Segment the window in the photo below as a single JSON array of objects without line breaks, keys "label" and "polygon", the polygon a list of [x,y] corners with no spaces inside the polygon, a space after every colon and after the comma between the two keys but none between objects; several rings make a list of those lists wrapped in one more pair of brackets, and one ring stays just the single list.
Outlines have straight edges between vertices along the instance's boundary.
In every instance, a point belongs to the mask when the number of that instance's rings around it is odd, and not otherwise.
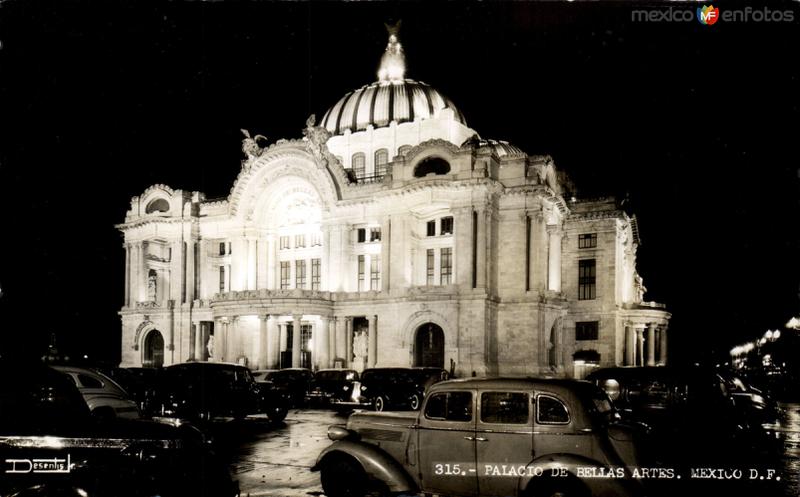
[{"label": "window", "polygon": [[295,236],[295,248],[301,248],[306,246],[305,235],[303,234],[298,234],[296,235]]},{"label": "window", "polygon": [[311,290],[319,290],[321,281],[321,259],[317,258],[311,260]]},{"label": "window", "polygon": [[380,290],[380,256],[376,255],[371,256],[370,273],[370,290]]},{"label": "window", "polygon": [[472,420],[472,396],[471,392],[449,392],[445,393],[438,393],[431,396],[426,405],[425,415],[426,419],[453,421],[460,422],[468,422]]},{"label": "window", "polygon": [[584,260],[579,260],[578,300],[591,300],[596,298],[596,259],[586,259]]},{"label": "window", "polygon": [[596,320],[592,322],[576,322],[576,334],[575,338],[577,341],[584,340],[597,340],[599,335],[599,324]]},{"label": "window", "polygon": [[379,241],[381,240],[381,228],[371,228],[370,231],[370,242]]},{"label": "window", "polygon": [[597,233],[592,233],[590,234],[580,234],[578,238],[578,248],[580,249],[589,248],[593,248],[597,247]]},{"label": "window", "polygon": [[306,260],[295,260],[295,271],[296,281],[295,288],[302,289],[306,287]]},{"label": "window", "polygon": [[83,388],[103,388],[104,386],[103,382],[96,378],[83,374],[78,374],[78,380]]},{"label": "window", "polygon": [[565,405],[559,400],[553,397],[545,395],[538,395],[536,405],[536,421],[540,424],[568,424],[570,420],[568,411]]},{"label": "window", "polygon": [[427,275],[426,284],[429,285],[433,285],[434,283],[435,272],[434,263],[434,250],[428,248],[426,258]]},{"label": "window", "polygon": [[280,261],[280,289],[288,289],[290,286],[290,261]]},{"label": "window", "polygon": [[454,223],[453,221],[453,217],[445,217],[441,219],[441,223],[440,234],[442,235],[449,234],[453,234],[453,227]]},{"label": "window", "polygon": [[282,250],[291,248],[290,247],[290,245],[289,236],[281,236],[280,239],[280,249]]},{"label": "window", "polygon": [[364,228],[359,228],[357,231],[357,242],[360,243],[364,243],[366,240],[366,229]]},{"label": "window", "polygon": [[448,285],[451,283],[452,273],[452,248],[441,248],[441,266],[440,285]]},{"label": "window", "polygon": [[162,198],[158,198],[150,202],[146,207],[146,214],[150,214],[156,212],[169,212],[169,205],[168,201]]},{"label": "window", "polygon": [[364,291],[365,279],[365,255],[358,255],[358,292]]},{"label": "window", "polygon": [[219,292],[224,294],[225,290],[225,266],[219,266]]},{"label": "window", "polygon": [[481,394],[481,422],[486,423],[511,424],[527,424],[529,417],[529,405],[528,394],[521,392],[486,392]]},{"label": "window", "polygon": [[320,246],[322,245],[321,240],[321,233],[317,232],[311,234],[311,246]]},{"label": "window", "polygon": [[426,227],[426,232],[427,236],[435,236],[436,232],[436,220],[432,220],[427,222]]},{"label": "window", "polygon": [[423,160],[414,168],[414,176],[418,178],[424,177],[429,174],[442,175],[450,172],[450,164],[445,160],[438,157],[429,157]]},{"label": "window", "polygon": [[225,242],[220,242],[219,245],[219,255],[225,255],[226,253],[226,246]]},{"label": "window", "polygon": [[358,179],[365,177],[365,154],[361,153],[357,153],[352,156],[352,169]]},{"label": "window", "polygon": [[388,149],[381,149],[376,151],[374,156],[375,166],[375,176],[382,176],[387,173],[388,155]]}]

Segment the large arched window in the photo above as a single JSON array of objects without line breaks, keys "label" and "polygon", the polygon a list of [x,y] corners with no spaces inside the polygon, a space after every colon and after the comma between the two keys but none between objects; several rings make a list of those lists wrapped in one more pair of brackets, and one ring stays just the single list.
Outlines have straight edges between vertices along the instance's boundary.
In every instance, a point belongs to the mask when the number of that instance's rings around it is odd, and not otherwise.
[{"label": "large arched window", "polygon": [[375,176],[381,177],[385,175],[387,171],[388,159],[388,149],[380,149],[375,152],[374,160],[375,166]]},{"label": "large arched window", "polygon": [[423,160],[415,167],[414,176],[418,178],[424,177],[429,174],[443,175],[450,172],[450,164],[445,160],[438,157],[430,157]]},{"label": "large arched window", "polygon": [[362,179],[365,175],[365,154],[360,152],[353,154],[351,163],[352,165],[352,169],[355,174],[357,179]]},{"label": "large arched window", "polygon": [[146,210],[146,214],[150,214],[156,212],[169,212],[169,205],[168,201],[162,198],[157,198],[148,203]]}]

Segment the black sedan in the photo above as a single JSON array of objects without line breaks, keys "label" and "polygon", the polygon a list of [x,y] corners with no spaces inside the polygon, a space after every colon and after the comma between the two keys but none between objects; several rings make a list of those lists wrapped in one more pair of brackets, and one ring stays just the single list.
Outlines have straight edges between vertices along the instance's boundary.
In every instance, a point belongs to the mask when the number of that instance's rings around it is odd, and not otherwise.
[{"label": "black sedan", "polygon": [[66,376],[40,363],[0,360],[0,374],[7,379],[0,388],[0,458],[4,465],[4,474],[0,481],[0,495],[48,496],[59,495],[94,497],[196,496],[201,495],[233,496],[238,494],[238,487],[230,478],[228,471],[211,450],[202,432],[188,424],[167,424],[138,420],[100,420],[90,415],[88,407],[75,386]]},{"label": "black sedan", "polygon": [[377,411],[388,409],[402,410],[407,409],[418,410],[428,387],[436,382],[448,379],[448,373],[442,368],[410,368],[396,367],[394,368],[371,368],[364,371],[361,375],[361,379],[355,387],[350,399],[332,402],[339,407],[361,408],[370,407]]},{"label": "black sedan", "polygon": [[330,405],[333,401],[347,401],[351,399],[356,382],[359,380],[359,375],[355,370],[345,369],[323,369],[314,373],[314,378],[309,387],[305,396],[306,404],[311,406],[315,405],[324,406]]}]

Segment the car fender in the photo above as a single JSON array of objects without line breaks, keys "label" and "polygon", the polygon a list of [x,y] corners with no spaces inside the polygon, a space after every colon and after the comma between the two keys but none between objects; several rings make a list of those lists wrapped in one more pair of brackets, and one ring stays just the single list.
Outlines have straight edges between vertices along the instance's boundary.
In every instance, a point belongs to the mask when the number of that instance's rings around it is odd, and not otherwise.
[{"label": "car fender", "polygon": [[[519,479],[519,492],[522,496],[530,484],[534,488],[537,480],[567,478],[579,481],[588,491],[592,497],[630,497],[642,495],[644,490],[637,481],[631,479],[626,467],[624,477],[601,477],[583,478],[578,475],[578,468],[589,468],[609,470],[609,466],[593,459],[573,454],[555,453],[534,459],[528,466],[542,469],[540,476],[525,476]],[[568,476],[556,476],[564,470],[568,472]]]},{"label": "car fender", "polygon": [[340,440],[335,442],[321,452],[310,471],[319,471],[327,458],[339,455],[346,456],[356,460],[362,467],[368,476],[384,483],[392,493],[416,490],[417,486],[415,482],[397,461],[379,448],[374,446],[349,440]]}]

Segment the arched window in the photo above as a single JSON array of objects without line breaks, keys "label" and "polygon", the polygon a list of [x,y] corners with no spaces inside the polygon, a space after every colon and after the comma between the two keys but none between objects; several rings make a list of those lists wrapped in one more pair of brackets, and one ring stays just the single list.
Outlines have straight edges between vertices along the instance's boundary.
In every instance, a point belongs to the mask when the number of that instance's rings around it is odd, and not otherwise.
[{"label": "arched window", "polygon": [[432,173],[438,175],[443,175],[450,172],[450,164],[445,160],[438,157],[429,157],[420,162],[415,168],[414,173],[414,177],[420,178]]},{"label": "arched window", "polygon": [[375,166],[375,176],[381,177],[385,175],[387,171],[388,157],[388,149],[380,149],[375,152],[374,160]]},{"label": "arched window", "polygon": [[360,152],[353,154],[351,164],[352,162],[352,169],[359,180],[365,176],[365,154]]},{"label": "arched window", "polygon": [[146,210],[146,214],[150,214],[156,212],[169,212],[169,204],[166,199],[161,198],[157,198],[148,203]]}]

